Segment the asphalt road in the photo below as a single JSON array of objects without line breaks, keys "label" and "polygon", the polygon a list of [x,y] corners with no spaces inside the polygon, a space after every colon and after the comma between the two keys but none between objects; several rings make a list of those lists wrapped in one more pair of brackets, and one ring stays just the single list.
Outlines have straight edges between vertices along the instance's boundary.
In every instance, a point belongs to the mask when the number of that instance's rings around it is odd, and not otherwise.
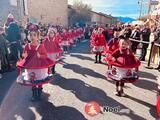
[{"label": "asphalt road", "polygon": [[[106,79],[106,75],[107,68],[105,64],[94,64],[94,55],[90,54],[89,45],[88,41],[80,44],[76,47],[72,49],[71,54],[64,55],[62,62],[56,66],[57,75],[55,75],[55,79],[52,83],[45,85],[43,90],[42,101],[34,103],[30,101],[31,93],[31,88],[18,85],[14,82],[8,93],[4,99],[0,109],[0,120],[155,120],[157,116],[155,107],[156,101],[156,89],[157,91],[156,77],[159,73],[157,71],[144,68],[146,65],[145,61],[142,65],[140,69],[140,80],[133,84],[126,84],[125,89],[126,97],[118,97],[114,95],[115,89],[115,83]],[[103,106],[115,107],[119,106],[121,110],[127,110],[127,111],[115,113],[111,112],[102,112],[95,117],[91,117],[86,114],[84,110],[86,103],[91,101],[95,101],[99,103],[101,107],[101,110],[103,110]],[[16,74],[12,73],[8,73],[14,76],[8,75],[7,77],[6,75],[8,83],[11,78],[14,80],[16,79]],[[0,91],[2,86],[3,89],[3,85],[0,85]],[[1,96],[3,97],[6,92]]]}]

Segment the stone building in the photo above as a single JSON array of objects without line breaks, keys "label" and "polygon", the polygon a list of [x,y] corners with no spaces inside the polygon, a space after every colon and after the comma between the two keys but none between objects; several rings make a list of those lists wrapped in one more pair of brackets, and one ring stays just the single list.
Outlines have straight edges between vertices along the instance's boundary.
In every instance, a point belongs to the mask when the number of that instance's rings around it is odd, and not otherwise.
[{"label": "stone building", "polygon": [[68,25],[68,0],[0,0],[0,7],[1,11],[0,14],[0,18],[2,21],[3,22],[6,20],[8,13],[12,13],[15,17],[15,19],[19,21],[20,20],[26,20],[26,18],[29,18],[33,20],[33,19],[37,21],[38,22],[48,23],[59,24],[66,26]]},{"label": "stone building", "polygon": [[111,26],[113,24],[117,24],[118,20],[118,19],[110,15],[107,15],[103,13],[99,13],[92,11],[91,10],[91,14],[92,18],[91,16],[91,22],[92,24],[106,26],[106,25]]},{"label": "stone building", "polygon": [[[91,20],[88,22],[87,23],[87,24],[92,25],[101,25],[105,27],[106,25],[111,26],[113,24],[117,24],[118,23],[118,19],[117,18],[110,15],[104,14],[105,13],[100,13],[93,11],[89,11],[91,16]],[[72,5],[68,5],[68,10],[69,14],[71,11],[72,13],[74,9],[75,11],[75,15],[77,10],[73,8],[73,6]],[[72,17],[71,15],[69,18],[69,24],[72,25],[72,19],[70,19],[70,17]]]},{"label": "stone building", "polygon": [[9,13],[13,13],[16,20],[18,20],[22,19],[23,15],[23,5],[22,0],[0,0],[0,18],[1,24],[3,24],[7,18],[7,17]]}]

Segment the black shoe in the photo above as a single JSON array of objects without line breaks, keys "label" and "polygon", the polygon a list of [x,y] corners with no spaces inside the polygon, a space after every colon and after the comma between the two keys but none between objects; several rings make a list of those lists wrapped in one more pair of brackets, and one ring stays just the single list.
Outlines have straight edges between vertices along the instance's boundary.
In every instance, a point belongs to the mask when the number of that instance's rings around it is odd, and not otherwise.
[{"label": "black shoe", "polygon": [[145,61],[145,59],[143,58],[139,58],[140,61]]},{"label": "black shoe", "polygon": [[115,95],[120,97],[121,95],[120,91],[117,91],[115,94]]},{"label": "black shoe", "polygon": [[159,66],[154,69],[159,70],[160,68],[160,66]]},{"label": "black shoe", "polygon": [[95,63],[98,63],[96,60]]},{"label": "black shoe", "polygon": [[52,74],[55,74],[55,65],[54,65],[51,70],[52,70]]}]

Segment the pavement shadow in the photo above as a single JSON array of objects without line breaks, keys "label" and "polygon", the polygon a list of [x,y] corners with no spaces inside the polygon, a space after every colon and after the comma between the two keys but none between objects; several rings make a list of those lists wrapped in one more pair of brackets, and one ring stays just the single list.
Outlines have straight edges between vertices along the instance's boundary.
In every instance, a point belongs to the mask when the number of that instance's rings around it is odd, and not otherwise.
[{"label": "pavement shadow", "polygon": [[[147,78],[151,79],[156,80],[156,76],[154,74],[142,71],[139,71],[139,76],[145,78],[146,78],[149,79]],[[153,72],[154,72],[154,71],[153,70]]]},{"label": "pavement shadow", "polygon": [[77,54],[71,54],[71,57],[75,57],[79,59],[83,60],[96,61],[90,57],[85,56]]},{"label": "pavement shadow", "polygon": [[[67,106],[57,106],[59,107],[54,106],[50,101],[49,103],[49,97],[50,95],[46,93],[43,93],[42,96],[42,100],[38,102],[30,102],[29,100],[29,103],[23,105],[22,111],[20,110],[14,112],[11,119],[9,120],[88,120],[83,116],[84,115],[77,110],[77,109]],[[31,110],[33,109],[37,112],[36,114]],[[19,109],[21,109],[20,107]],[[25,114],[24,112],[25,110]],[[38,114],[40,115],[37,115]]]},{"label": "pavement shadow", "polygon": [[[108,97],[106,93],[102,90],[98,88],[91,86],[78,79],[67,79],[59,75],[57,75],[55,76],[56,80],[51,83],[60,87],[65,90],[69,90],[71,92],[80,100],[87,103],[93,101],[95,101],[99,103],[101,107],[106,106],[115,107],[120,106],[121,109],[129,109],[129,108],[110,97]],[[124,116],[128,116],[129,117],[133,120],[146,120],[143,117],[136,114],[132,111],[129,112],[131,113],[114,113],[116,114]],[[108,114],[103,112],[100,114]]]},{"label": "pavement shadow", "polygon": [[145,106],[149,108],[150,108],[150,114],[153,116],[151,117],[157,118],[158,116],[157,115],[156,106],[153,105],[144,101],[138,99],[128,95],[126,95],[126,98],[130,99]]},{"label": "pavement shadow", "polygon": [[90,45],[89,41],[82,43],[78,45],[76,46],[78,47],[73,48],[71,51],[71,53],[80,53],[87,54],[91,54],[90,46],[89,43]]},{"label": "pavement shadow", "polygon": [[88,77],[86,75],[92,76],[92,77],[96,78],[100,78],[106,80],[106,76],[105,76],[90,69],[83,67],[79,66],[81,65],[73,64],[67,64],[63,66],[65,69],[69,69],[74,71],[72,72],[76,72],[75,73],[83,75],[84,77]]},{"label": "pavement shadow", "polygon": [[147,77],[145,81],[145,79],[141,79],[141,77],[138,81],[133,84],[134,85],[137,87],[147,90],[150,90],[154,92],[157,91],[157,87],[158,87],[156,82],[152,81],[154,82],[147,80]]},{"label": "pavement shadow", "polygon": [[69,120],[87,120],[83,115],[82,113],[81,113],[76,109],[72,107],[66,106],[61,106],[57,107],[50,102],[49,103],[49,99],[48,101],[50,95],[46,93],[44,93],[44,97],[42,101],[38,103],[35,107],[36,111],[42,116],[42,119],[40,120],[66,120],[64,119]]},{"label": "pavement shadow", "polygon": [[1,104],[4,98],[12,85],[15,81],[15,76],[17,75],[17,71],[12,71],[14,72],[6,73],[3,74],[3,78],[1,79],[0,80],[0,104]]}]

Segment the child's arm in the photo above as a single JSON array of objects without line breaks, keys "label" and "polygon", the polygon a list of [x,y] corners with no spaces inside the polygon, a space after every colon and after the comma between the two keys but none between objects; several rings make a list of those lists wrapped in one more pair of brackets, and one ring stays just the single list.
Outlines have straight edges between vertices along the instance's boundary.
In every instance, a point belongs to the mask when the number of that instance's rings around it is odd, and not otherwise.
[{"label": "child's arm", "polygon": [[24,50],[22,54],[22,57],[25,58],[28,56],[28,52],[27,54],[28,48],[28,44],[26,44],[24,48]]}]

